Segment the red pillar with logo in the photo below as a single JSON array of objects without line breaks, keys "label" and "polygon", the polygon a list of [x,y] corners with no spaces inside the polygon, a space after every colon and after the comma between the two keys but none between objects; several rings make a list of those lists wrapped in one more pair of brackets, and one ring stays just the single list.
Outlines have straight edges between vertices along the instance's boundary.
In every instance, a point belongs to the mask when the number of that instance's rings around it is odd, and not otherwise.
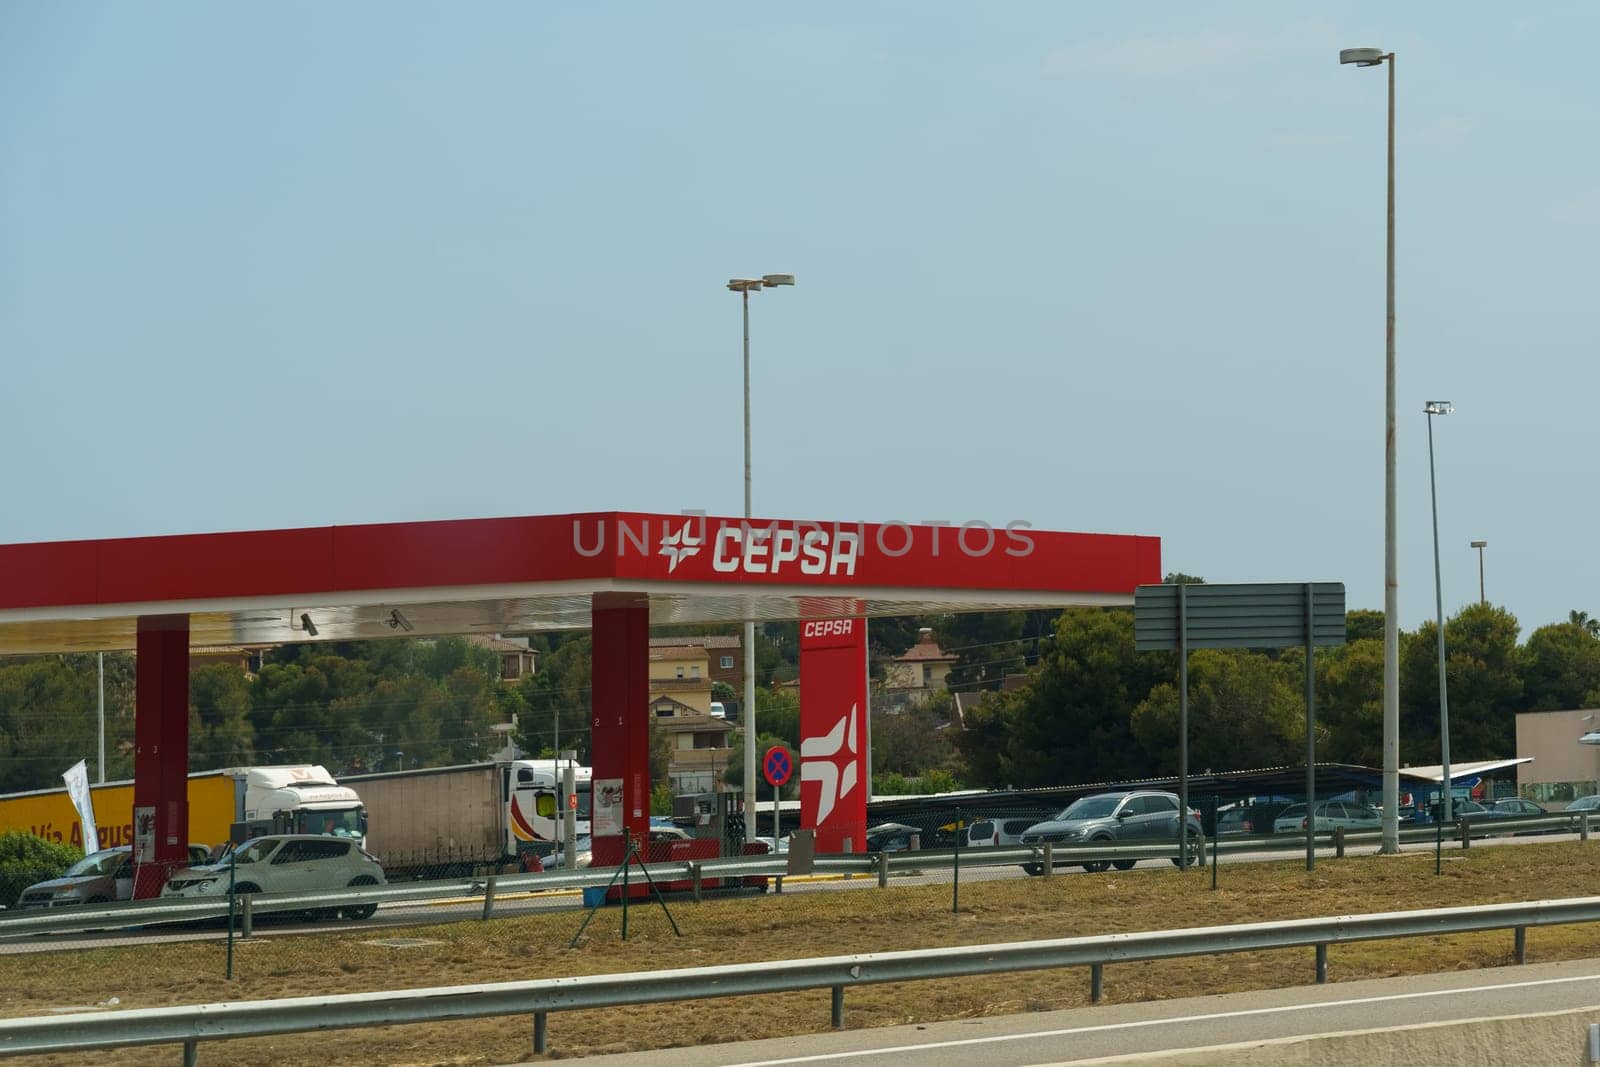
[{"label": "red pillar with logo", "polygon": [[592,601],[592,823],[593,861],[596,866],[619,864],[624,854],[624,828],[641,844],[647,841],[651,782],[649,777],[648,602],[644,597],[622,594],[596,594]]},{"label": "red pillar with logo", "polygon": [[187,615],[140,616],[136,636],[135,774],[133,823],[135,862],[134,895],[137,900],[158,896],[170,873],[188,864],[187,757],[189,713],[189,620]]},{"label": "red pillar with logo", "polygon": [[801,621],[800,651],[801,741],[801,827],[815,830],[817,853],[865,852],[866,799],[871,776],[867,758],[868,707],[866,622],[862,618]]}]

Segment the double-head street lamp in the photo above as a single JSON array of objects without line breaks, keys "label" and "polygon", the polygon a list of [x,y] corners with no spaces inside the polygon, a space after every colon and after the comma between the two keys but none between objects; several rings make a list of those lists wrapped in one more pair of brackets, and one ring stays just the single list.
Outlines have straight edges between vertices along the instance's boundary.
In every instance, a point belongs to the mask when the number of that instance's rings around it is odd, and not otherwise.
[{"label": "double-head street lamp", "polygon": [[[789,274],[767,274],[758,279],[737,278],[729,280],[726,288],[740,294],[743,307],[743,394],[744,416],[744,518],[752,518],[751,495],[751,436],[749,295],[762,289],[795,285],[794,276]],[[744,808],[749,833],[754,833],[757,814],[755,703],[755,676],[754,621],[746,621],[744,635],[744,709],[742,713],[744,740]]]},{"label": "double-head street lamp", "polygon": [[1443,791],[1442,819],[1446,822],[1453,822],[1453,805],[1450,754],[1444,623],[1442,596],[1433,441],[1433,417],[1452,414],[1453,408],[1449,401],[1427,401],[1423,410],[1428,418],[1429,462],[1436,588],[1436,607],[1441,766]]},{"label": "double-head street lamp", "polygon": [[1382,853],[1398,853],[1399,689],[1398,660],[1398,590],[1396,532],[1395,299],[1395,150],[1394,135],[1395,95],[1394,54],[1377,48],[1353,48],[1340,51],[1340,63],[1370,68],[1388,62],[1386,284],[1385,556],[1385,594],[1383,703]]}]

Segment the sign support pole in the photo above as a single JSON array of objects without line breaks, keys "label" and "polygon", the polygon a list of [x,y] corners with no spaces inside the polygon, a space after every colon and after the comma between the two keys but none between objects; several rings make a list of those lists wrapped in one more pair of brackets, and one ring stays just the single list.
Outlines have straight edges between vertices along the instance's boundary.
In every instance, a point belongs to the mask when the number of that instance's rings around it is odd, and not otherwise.
[{"label": "sign support pole", "polygon": [[1178,587],[1179,728],[1179,775],[1180,779],[1179,790],[1180,811],[1179,816],[1179,864],[1181,870],[1187,870],[1189,853],[1188,848],[1188,717],[1189,695],[1187,661],[1188,649],[1187,620],[1187,586],[1181,583]]},{"label": "sign support pole", "polygon": [[1315,734],[1314,621],[1313,584],[1308,582],[1304,585],[1304,597],[1306,640],[1305,687],[1306,709],[1306,784],[1307,806],[1306,831],[1306,871],[1313,871],[1315,863]]}]

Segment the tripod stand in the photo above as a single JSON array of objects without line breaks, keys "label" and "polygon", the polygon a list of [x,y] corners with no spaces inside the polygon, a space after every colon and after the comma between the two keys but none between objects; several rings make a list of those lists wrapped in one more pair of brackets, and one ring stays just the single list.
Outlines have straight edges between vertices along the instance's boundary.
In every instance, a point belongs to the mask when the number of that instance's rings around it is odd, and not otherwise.
[{"label": "tripod stand", "polygon": [[628,936],[630,891],[629,872],[632,865],[637,863],[649,886],[650,892],[669,921],[675,936],[682,937],[681,932],[665,901],[638,852],[638,844],[630,832],[624,831],[625,851],[621,863],[608,884],[605,891],[589,910],[568,948],[575,948],[584,931],[619,879],[622,879],[622,938],[625,942]]}]

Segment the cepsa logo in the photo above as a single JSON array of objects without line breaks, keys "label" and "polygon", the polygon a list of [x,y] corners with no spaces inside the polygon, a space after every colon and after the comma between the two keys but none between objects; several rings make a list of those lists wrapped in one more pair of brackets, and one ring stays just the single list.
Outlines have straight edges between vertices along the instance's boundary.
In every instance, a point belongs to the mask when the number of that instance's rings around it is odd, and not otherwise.
[{"label": "cepsa logo", "polygon": [[859,535],[849,531],[814,528],[787,528],[724,526],[716,534],[712,562],[713,569],[720,573],[776,574],[797,572],[807,576],[854,576],[861,542]]},{"label": "cepsa logo", "polygon": [[580,557],[591,558],[611,550],[617,555],[658,556],[666,560],[668,575],[676,573],[681,564],[709,552],[712,571],[723,574],[853,577],[868,545],[884,559],[898,559],[915,551],[937,560],[956,551],[969,558],[982,558],[1002,549],[1008,557],[1026,557],[1034,551],[1029,522],[1009,521],[1001,530],[977,520],[957,525],[943,520],[929,520],[919,526],[893,520],[873,527],[860,523],[773,522],[762,526],[748,521],[710,520],[701,512],[685,512],[683,518],[654,518],[647,516],[586,525],[576,518],[573,523],[573,548]]},{"label": "cepsa logo", "polygon": [[802,637],[806,639],[815,639],[833,636],[852,636],[857,620],[853,619],[829,619],[831,620],[808,621],[803,624],[802,631]]}]

